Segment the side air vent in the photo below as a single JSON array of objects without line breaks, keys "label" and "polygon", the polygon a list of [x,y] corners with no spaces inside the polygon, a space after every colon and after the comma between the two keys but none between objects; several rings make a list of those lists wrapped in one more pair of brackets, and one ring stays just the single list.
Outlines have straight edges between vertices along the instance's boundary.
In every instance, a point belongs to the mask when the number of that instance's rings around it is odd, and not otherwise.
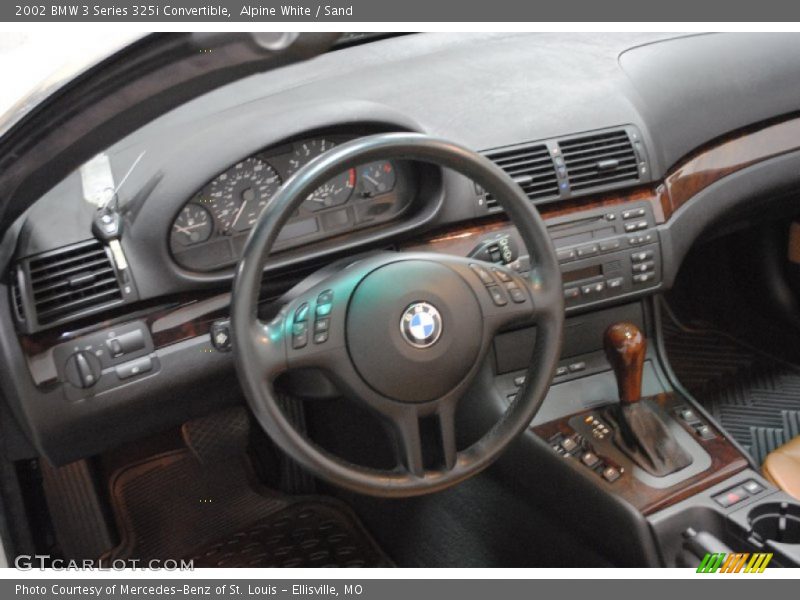
[{"label": "side air vent", "polygon": [[558,141],[558,145],[566,167],[571,192],[574,193],[593,188],[638,182],[640,178],[639,173],[639,161],[627,131],[622,129]]},{"label": "side air vent", "polygon": [[[487,151],[485,155],[494,162],[514,179],[526,193],[530,199],[534,201],[558,197],[559,192],[559,183],[557,178],[554,164],[546,144],[527,144]],[[497,207],[497,200],[487,193],[484,198],[489,209]]]},{"label": "side air vent", "polygon": [[123,294],[114,266],[105,246],[94,239],[83,242],[32,257],[22,262],[23,274],[27,280],[35,318],[39,326],[50,325],[112,307],[123,302]]}]

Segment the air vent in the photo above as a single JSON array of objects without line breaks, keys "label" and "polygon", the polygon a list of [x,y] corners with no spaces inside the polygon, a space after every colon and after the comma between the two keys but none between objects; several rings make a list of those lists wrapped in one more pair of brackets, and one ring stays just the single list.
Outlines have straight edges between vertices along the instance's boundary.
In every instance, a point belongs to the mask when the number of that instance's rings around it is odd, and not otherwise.
[{"label": "air vent", "polygon": [[574,193],[593,188],[639,181],[639,162],[627,132],[623,129],[559,141],[558,144],[566,166],[571,192]]},{"label": "air vent", "polygon": [[34,310],[39,325],[47,325],[114,306],[122,302],[123,298],[116,272],[105,247],[95,239],[83,242],[30,258],[27,262],[27,273]]},{"label": "air vent", "polygon": [[[520,186],[531,200],[540,200],[557,197],[559,193],[559,186],[554,165],[546,144],[537,143],[498,149],[486,152],[485,155],[512,177]],[[490,194],[486,194],[487,207],[492,208],[497,206],[497,201]]]}]

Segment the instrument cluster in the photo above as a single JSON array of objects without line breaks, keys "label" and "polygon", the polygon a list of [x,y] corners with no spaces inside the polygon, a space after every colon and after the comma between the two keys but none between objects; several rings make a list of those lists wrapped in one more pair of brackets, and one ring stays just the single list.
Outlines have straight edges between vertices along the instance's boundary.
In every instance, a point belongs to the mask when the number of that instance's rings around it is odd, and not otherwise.
[{"label": "instrument cluster", "polygon": [[[169,237],[170,248],[176,261],[182,266],[193,270],[208,271],[229,266],[240,256],[247,234],[286,180],[311,160],[350,138],[343,136],[332,135],[305,139],[271,148],[241,160],[213,178],[185,203],[172,222]],[[275,249],[285,249],[390,220],[407,208],[411,201],[414,174],[407,163],[386,160],[360,165],[335,176],[310,194],[285,226],[278,239]]]}]

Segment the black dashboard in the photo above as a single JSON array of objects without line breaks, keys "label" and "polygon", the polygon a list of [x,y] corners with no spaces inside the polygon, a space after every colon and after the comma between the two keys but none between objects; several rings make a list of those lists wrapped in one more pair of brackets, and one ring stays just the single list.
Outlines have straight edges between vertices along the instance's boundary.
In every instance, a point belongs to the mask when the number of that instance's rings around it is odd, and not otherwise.
[{"label": "black dashboard", "polygon": [[[24,348],[5,348],[6,363],[25,378],[17,383],[27,404],[20,409],[52,456],[70,459],[116,442],[115,432],[128,438],[181,418],[198,408],[190,397],[198,382],[217,376],[226,397],[236,388],[229,358],[209,350],[208,324],[225,313],[235,266],[252,225],[296,170],[329,148],[353,138],[387,131],[414,131],[442,137],[483,153],[508,172],[546,216],[564,268],[567,311],[586,312],[668,289],[687,250],[716,218],[780,183],[792,183],[798,171],[786,156],[742,181],[709,188],[670,216],[657,190],[680,161],[705,144],[755,124],[793,114],[800,91],[800,36],[621,34],[417,34],[351,47],[226,85],[160,117],[104,150],[108,179],[119,184],[117,199],[125,218],[121,246],[126,266],[92,236],[90,223],[96,210],[83,168],[61,181],[29,208],[2,240],[8,328],[16,328]],[[502,256],[514,234],[503,229],[500,208],[469,180],[453,172],[399,159],[349,168],[313,192],[289,222],[265,270],[266,301],[279,297],[305,276],[338,260],[368,252],[411,248]],[[103,383],[87,391],[70,383],[77,373],[74,352],[101,352],[86,361]],[[108,343],[131,331],[142,331],[142,343],[132,351],[109,356]],[[110,414],[116,420],[102,440],[91,436]],[[133,359],[151,365],[131,373]],[[761,85],[757,101],[751,83]]]}]

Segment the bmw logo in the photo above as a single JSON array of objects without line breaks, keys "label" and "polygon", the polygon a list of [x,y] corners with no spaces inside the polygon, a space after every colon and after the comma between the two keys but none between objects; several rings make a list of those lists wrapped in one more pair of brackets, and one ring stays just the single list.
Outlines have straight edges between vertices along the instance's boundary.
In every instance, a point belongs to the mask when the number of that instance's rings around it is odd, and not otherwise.
[{"label": "bmw logo", "polygon": [[436,343],[442,334],[442,323],[439,311],[429,303],[423,302],[412,303],[404,312],[400,324],[401,333],[408,343],[417,348],[427,348]]}]

